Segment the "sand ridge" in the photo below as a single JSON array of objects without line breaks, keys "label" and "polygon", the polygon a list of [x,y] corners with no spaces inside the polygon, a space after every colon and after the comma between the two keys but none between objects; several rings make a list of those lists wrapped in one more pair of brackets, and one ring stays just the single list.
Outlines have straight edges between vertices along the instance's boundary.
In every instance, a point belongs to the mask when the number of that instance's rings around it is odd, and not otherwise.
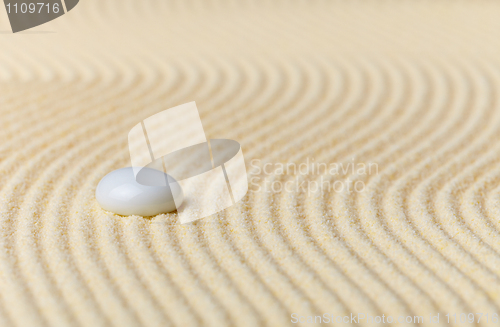
[{"label": "sand ridge", "polygon": [[[490,1],[309,1],[108,1],[82,0],[74,10],[59,19],[23,33],[0,33],[0,315],[1,326],[291,326],[291,314],[343,316],[358,313],[374,316],[424,316],[424,325],[445,325],[444,313],[497,313],[500,306],[500,188],[500,113],[498,94],[500,82],[498,2]],[[249,178],[258,177],[256,184],[289,182],[293,192],[250,191],[242,202],[211,218],[180,226],[174,213],[149,218],[117,216],[101,210],[94,198],[96,183],[111,170],[130,165],[126,134],[138,122],[162,110],[195,100],[208,138],[230,138],[242,143]],[[320,163],[377,163],[377,174],[257,174],[265,163],[300,163],[313,160]],[[304,191],[294,186],[349,180],[363,182],[364,192]],[[441,324],[430,324],[427,317],[441,312]],[[0,10],[0,30],[7,31],[6,15]]]}]

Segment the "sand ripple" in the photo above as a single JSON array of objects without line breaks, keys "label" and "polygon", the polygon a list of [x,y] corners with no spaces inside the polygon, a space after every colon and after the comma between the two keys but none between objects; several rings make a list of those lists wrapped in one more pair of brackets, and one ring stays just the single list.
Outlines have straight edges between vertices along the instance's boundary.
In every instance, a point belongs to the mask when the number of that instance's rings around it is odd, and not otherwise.
[{"label": "sand ripple", "polygon": [[[429,313],[497,313],[500,308],[500,112],[499,100],[500,80],[500,5],[492,1],[383,1],[305,1],[175,1],[84,0],[68,15],[32,30],[14,35],[0,33],[0,310],[0,326],[289,326],[291,314],[345,316],[352,312],[375,316],[424,316],[427,326]],[[93,195],[97,184],[108,171],[129,165],[127,132],[139,121],[159,111],[195,99],[208,137],[237,139],[242,145],[250,177],[261,176],[256,184],[289,182],[291,192],[250,191],[241,203],[213,217],[183,226],[174,213],[151,218],[115,216],[100,209]],[[311,159],[323,163],[377,163],[378,174],[286,174],[256,175],[253,159],[266,163],[301,163]],[[303,192],[298,186],[302,183],[348,180],[363,182],[364,192]],[[10,29],[3,18],[0,29]]]}]

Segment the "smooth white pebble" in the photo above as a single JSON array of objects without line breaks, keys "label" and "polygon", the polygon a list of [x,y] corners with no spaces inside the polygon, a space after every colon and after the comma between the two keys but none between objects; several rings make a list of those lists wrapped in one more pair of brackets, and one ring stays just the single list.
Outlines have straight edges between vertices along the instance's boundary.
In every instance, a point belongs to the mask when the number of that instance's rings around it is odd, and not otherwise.
[{"label": "smooth white pebble", "polygon": [[151,216],[174,211],[183,202],[183,194],[182,189],[178,183],[170,176],[158,170],[149,168],[142,168],[136,181],[133,167],[126,167],[111,172],[102,178],[96,189],[96,198],[101,207],[105,210],[121,215],[127,216],[131,215],[146,216]]}]

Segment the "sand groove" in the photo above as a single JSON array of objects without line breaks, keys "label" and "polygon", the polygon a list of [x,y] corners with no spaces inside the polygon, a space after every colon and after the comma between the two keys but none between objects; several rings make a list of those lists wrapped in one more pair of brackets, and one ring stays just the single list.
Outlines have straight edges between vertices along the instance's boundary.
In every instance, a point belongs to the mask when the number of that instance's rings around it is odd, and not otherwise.
[{"label": "sand groove", "polygon": [[[0,34],[0,280],[0,326],[289,326],[292,314],[321,315],[424,316],[424,325],[445,326],[444,314],[481,313],[492,315],[500,311],[500,119],[499,4],[492,1],[348,1],[179,1],[84,0],[69,14],[24,34]],[[109,171],[128,165],[127,132],[139,121],[169,107],[196,100],[207,137],[237,139],[242,145],[252,189],[240,203],[208,219],[180,226],[175,213],[149,217],[120,217],[100,209],[93,196],[97,183]],[[344,173],[263,174],[264,164],[313,162],[320,163],[377,163],[376,174]],[[363,192],[300,188],[305,183],[326,183],[357,181],[364,185]],[[430,324],[427,317],[441,313],[441,324]],[[272,185],[288,185],[292,191],[271,191]],[[10,29],[0,11],[2,31]],[[495,325],[483,319],[478,325]]]}]

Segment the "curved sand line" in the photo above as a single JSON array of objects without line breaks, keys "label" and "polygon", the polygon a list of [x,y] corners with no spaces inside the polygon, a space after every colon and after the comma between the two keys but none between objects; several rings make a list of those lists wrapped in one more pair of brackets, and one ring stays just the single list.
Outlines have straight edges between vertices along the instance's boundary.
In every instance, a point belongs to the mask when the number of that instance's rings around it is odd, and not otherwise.
[{"label": "curved sand line", "polygon": [[[361,313],[374,316],[424,316],[424,325],[446,325],[443,314],[500,312],[500,216],[499,92],[500,5],[491,1],[348,2],[232,1],[107,1],[83,0],[69,14],[26,33],[0,35],[0,307],[1,326],[289,326],[292,312],[303,316],[327,313],[339,316]],[[208,137],[237,139],[242,145],[249,177],[259,177],[258,187],[270,183],[290,183],[292,192],[250,191],[240,203],[214,216],[186,225],[179,225],[175,212],[150,218],[117,216],[100,209],[93,196],[97,183],[108,171],[129,165],[127,132],[139,121],[159,111],[195,99]],[[318,163],[377,163],[378,174],[256,174],[265,163],[302,163],[312,159]],[[365,184],[364,192],[300,191],[299,184],[355,180]],[[441,324],[430,324],[427,317],[441,313]],[[9,30],[5,20],[0,20],[1,30]]]}]

